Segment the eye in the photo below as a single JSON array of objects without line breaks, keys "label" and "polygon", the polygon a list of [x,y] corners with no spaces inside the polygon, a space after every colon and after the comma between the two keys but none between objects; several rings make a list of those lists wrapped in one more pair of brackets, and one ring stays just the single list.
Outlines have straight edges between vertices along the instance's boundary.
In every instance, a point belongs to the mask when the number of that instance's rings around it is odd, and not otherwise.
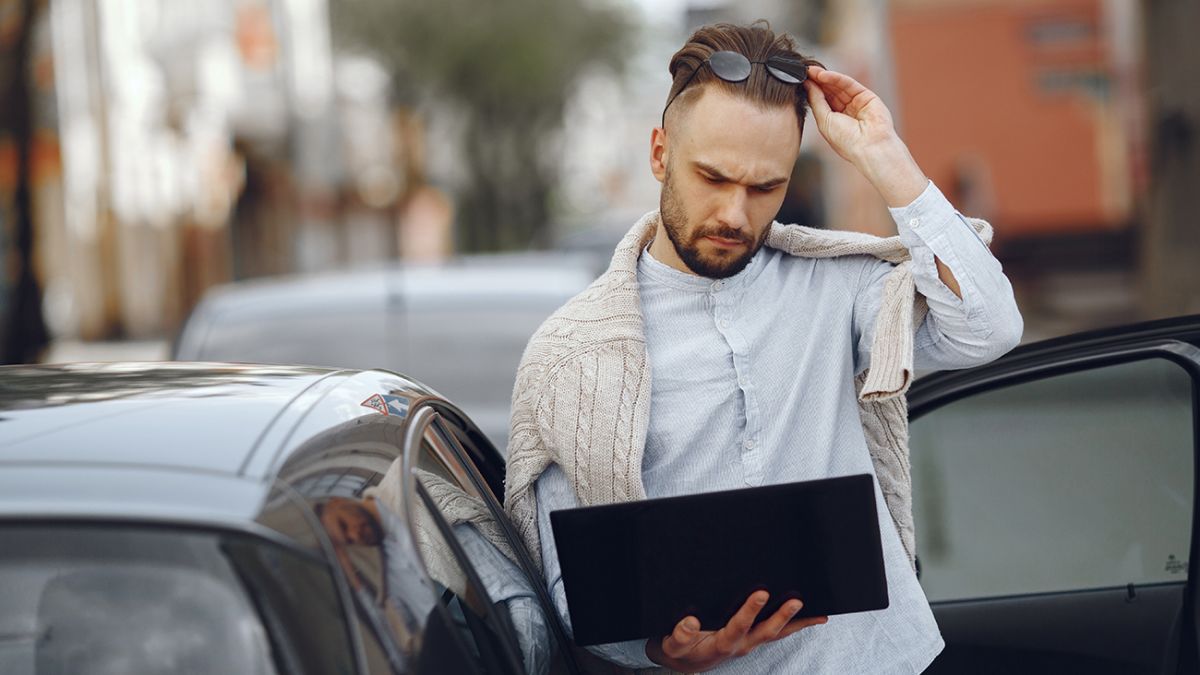
[{"label": "eye", "polygon": [[779,188],[779,185],[774,185],[770,186],[755,186],[754,189],[757,192],[761,194],[771,194]]},{"label": "eye", "polygon": [[703,179],[710,184],[717,185],[724,183],[724,179],[710,175],[702,174]]}]

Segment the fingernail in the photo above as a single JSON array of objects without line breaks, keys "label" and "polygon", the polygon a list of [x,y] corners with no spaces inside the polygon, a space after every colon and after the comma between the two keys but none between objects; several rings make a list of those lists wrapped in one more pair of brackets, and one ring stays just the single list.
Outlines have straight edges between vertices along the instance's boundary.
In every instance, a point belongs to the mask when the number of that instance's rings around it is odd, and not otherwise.
[{"label": "fingernail", "polygon": [[799,611],[803,607],[803,603],[798,600],[790,602],[788,608],[790,612],[795,613]]},{"label": "fingernail", "polygon": [[690,617],[685,619],[683,627],[686,630],[690,632],[694,632],[700,629],[698,620],[694,618]]}]

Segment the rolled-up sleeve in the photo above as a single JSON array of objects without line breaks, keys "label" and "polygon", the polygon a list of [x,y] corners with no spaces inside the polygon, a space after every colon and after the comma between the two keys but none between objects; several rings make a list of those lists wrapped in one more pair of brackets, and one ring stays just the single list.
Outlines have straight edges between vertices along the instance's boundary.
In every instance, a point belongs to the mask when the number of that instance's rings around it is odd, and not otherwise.
[{"label": "rolled-up sleeve", "polygon": [[[965,218],[955,209],[931,180],[920,196],[907,206],[889,209],[897,225],[900,238],[912,257],[911,269],[916,289],[927,299],[929,310],[914,339],[914,366],[919,369],[950,369],[971,367],[991,361],[1008,352],[1019,343],[1023,332],[1023,320],[1017,306],[1011,284],[998,261]],[[958,297],[939,277],[935,256],[950,269],[958,283],[962,298]],[[888,269],[876,269],[871,296],[877,304]]]},{"label": "rolled-up sleeve", "polygon": [[[559,561],[550,521],[550,513],[555,510],[578,507],[576,496],[566,475],[555,463],[547,468],[535,483],[539,536],[542,548],[542,561],[547,585],[556,608],[567,630],[572,630]],[[658,667],[645,653],[645,639],[592,646],[585,648],[596,655],[626,668],[641,669]]]}]

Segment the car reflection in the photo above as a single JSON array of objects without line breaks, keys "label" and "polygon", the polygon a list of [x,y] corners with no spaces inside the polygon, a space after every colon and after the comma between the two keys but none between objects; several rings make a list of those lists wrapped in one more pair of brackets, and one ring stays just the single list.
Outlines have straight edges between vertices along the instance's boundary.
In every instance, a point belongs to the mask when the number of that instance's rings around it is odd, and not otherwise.
[{"label": "car reflection", "polygon": [[[474,647],[483,656],[490,648],[486,617],[493,614],[515,634],[526,673],[539,674],[550,672],[551,656],[549,626],[531,584],[515,562],[515,555],[483,501],[434,473],[416,468],[414,472],[438,517],[421,503],[414,509],[416,552],[396,508],[374,495],[363,498],[329,497],[313,507],[359,604],[369,604],[386,615],[399,634],[415,636],[440,601],[474,638]],[[364,559],[377,555],[382,567],[382,587],[377,588],[363,572]],[[465,572],[459,556],[466,557],[472,572]],[[416,564],[417,554],[427,570],[428,578]],[[449,531],[453,543],[444,535],[443,526]]]}]

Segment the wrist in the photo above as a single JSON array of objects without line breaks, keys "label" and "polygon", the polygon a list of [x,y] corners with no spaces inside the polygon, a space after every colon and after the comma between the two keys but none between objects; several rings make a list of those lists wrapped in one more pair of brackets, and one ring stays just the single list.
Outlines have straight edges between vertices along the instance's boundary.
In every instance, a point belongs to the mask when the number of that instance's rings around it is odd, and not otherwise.
[{"label": "wrist", "polygon": [[856,167],[878,191],[888,207],[895,208],[906,206],[917,198],[926,188],[928,181],[905,144],[897,136],[893,135],[887,139],[864,148],[854,163]]}]

